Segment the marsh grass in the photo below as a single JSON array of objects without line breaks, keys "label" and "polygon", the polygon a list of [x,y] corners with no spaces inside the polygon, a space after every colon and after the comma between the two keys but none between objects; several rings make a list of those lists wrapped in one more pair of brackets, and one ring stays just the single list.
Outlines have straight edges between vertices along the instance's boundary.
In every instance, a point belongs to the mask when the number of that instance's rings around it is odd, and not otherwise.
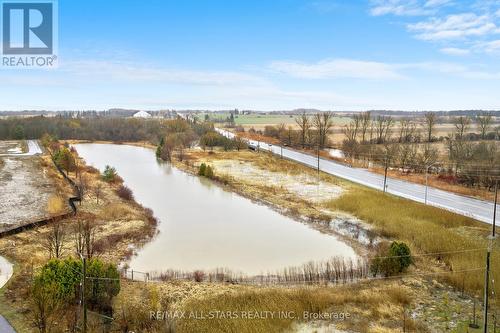
[{"label": "marsh grass", "polygon": [[[211,311],[219,311],[223,313],[240,313],[248,311],[259,313],[266,311],[272,313],[293,312],[296,316],[295,322],[302,320],[305,312],[312,313],[349,313],[351,318],[341,320],[335,318],[333,322],[348,328],[368,327],[379,322],[384,326],[391,322],[390,327],[398,322],[400,312],[413,301],[406,289],[392,284],[381,286],[374,284],[365,284],[354,287],[350,286],[341,286],[334,288],[319,287],[287,289],[260,289],[221,295],[213,297],[188,301],[183,308],[186,312],[195,312],[207,314]],[[287,332],[295,320],[277,315],[274,318],[243,319],[239,318],[235,319],[223,318],[206,320],[192,319],[185,319],[177,322],[176,328],[178,332]]]},{"label": "marsh grass", "polygon": [[[463,216],[440,209],[393,196],[382,194],[373,190],[357,187],[340,197],[328,203],[326,207],[348,212],[369,223],[383,236],[404,241],[411,245],[412,253],[437,253],[484,248],[484,251],[478,251],[438,255],[429,257],[436,263],[444,263],[449,271],[466,270],[485,266],[485,256],[487,244],[486,237],[491,229],[488,225]],[[483,271],[476,271],[466,274],[443,274],[442,278],[458,289],[474,294],[481,292],[484,282]],[[500,276],[500,251],[496,243],[492,256],[492,265],[493,276],[496,281]],[[500,292],[500,285],[494,285],[495,293]]]}]

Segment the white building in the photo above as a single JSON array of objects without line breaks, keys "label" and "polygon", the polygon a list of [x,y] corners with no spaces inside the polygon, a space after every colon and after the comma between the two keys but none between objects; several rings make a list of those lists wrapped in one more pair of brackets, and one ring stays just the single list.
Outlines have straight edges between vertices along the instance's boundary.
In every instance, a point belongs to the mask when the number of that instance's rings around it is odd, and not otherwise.
[{"label": "white building", "polygon": [[142,111],[140,111],[136,113],[132,116],[135,118],[151,118],[151,116],[148,112]]}]

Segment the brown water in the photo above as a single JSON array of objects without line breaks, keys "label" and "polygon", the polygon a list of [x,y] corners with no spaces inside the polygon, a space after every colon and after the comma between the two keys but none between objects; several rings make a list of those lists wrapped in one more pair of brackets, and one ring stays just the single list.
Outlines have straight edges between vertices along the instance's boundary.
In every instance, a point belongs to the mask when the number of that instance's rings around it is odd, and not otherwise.
[{"label": "brown water", "polygon": [[0,256],[0,288],[2,288],[8,281],[12,275],[13,273],[13,265],[7,260],[5,258]]},{"label": "brown water", "polygon": [[136,200],[143,205],[152,209],[159,222],[159,235],[151,242],[142,248],[131,261],[130,267],[139,271],[160,271],[169,269],[186,270],[224,268],[248,274],[257,274],[276,271],[289,266],[298,266],[310,261],[319,261],[328,259],[334,256],[355,257],[355,253],[350,247],[334,237],[320,232],[280,214],[266,206],[255,204],[250,200],[225,190],[208,180],[187,174],[165,163],[157,161],[153,151],[149,149],[132,146],[105,144],[79,144],[75,146],[80,155],[90,164],[102,170],[106,164],[115,167],[127,186],[133,190]]}]

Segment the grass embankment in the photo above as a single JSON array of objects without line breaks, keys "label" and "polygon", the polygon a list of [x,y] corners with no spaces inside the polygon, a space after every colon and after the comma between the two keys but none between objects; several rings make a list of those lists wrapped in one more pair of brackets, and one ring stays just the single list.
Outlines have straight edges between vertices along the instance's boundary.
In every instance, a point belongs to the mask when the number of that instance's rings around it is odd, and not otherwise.
[{"label": "grass embankment", "polygon": [[[383,283],[376,281],[361,284],[332,287],[301,287],[297,288],[277,287],[264,287],[186,282],[175,282],[152,284],[146,284],[139,282],[128,282],[122,285],[125,297],[118,297],[115,302],[116,318],[115,322],[121,324],[120,331],[129,330],[155,332],[166,332],[168,327],[173,327],[178,333],[205,332],[287,332],[296,325],[312,325],[311,318],[305,318],[306,313],[316,314],[329,313],[333,318],[315,321],[320,326],[334,325],[336,329],[352,330],[366,332],[400,332],[405,324],[405,330],[427,332],[423,324],[409,319],[410,308],[418,293],[427,294],[427,289],[412,289],[409,284],[416,283],[422,286],[416,279],[403,284],[392,281]],[[151,312],[168,311],[170,315],[182,314],[183,318],[168,319],[158,315],[155,320],[151,318]],[[406,309],[408,315],[403,325],[403,314]]]},{"label": "grass embankment", "polygon": [[[410,201],[390,195],[386,195],[374,190],[363,188],[357,188],[326,204],[329,208],[342,210],[348,212],[373,225],[378,233],[389,238],[402,240],[410,244],[415,253],[438,253],[454,251],[477,249],[486,249],[482,251],[478,251],[436,255],[428,258],[438,259],[446,264],[450,271],[467,270],[485,266],[485,255],[487,244],[486,238],[490,230],[489,226],[478,221],[437,208]],[[463,288],[471,294],[481,293],[484,283],[483,270],[461,274],[445,274],[441,277],[458,288]],[[497,244],[495,245],[492,258],[493,279],[497,280],[500,276],[500,251]],[[494,285],[496,295],[500,290],[500,285]]]},{"label": "grass embankment", "polygon": [[[412,300],[407,290],[395,284],[378,285],[372,284],[354,288],[351,286],[332,288],[317,287],[313,288],[279,289],[266,289],[247,291],[241,293],[224,295],[217,297],[188,302],[183,309],[189,313],[199,313],[209,316],[211,312],[215,316],[214,309],[218,311],[218,319],[203,320],[195,319],[187,319],[179,321],[177,325],[178,332],[281,332],[286,331],[300,322],[311,321],[310,317],[306,318],[307,314],[321,314],[328,313],[332,314],[332,319],[319,321],[324,325],[331,325],[339,329],[356,329],[356,331],[389,331],[393,328],[402,329],[402,319],[399,323],[394,314],[402,314],[406,306],[410,304]],[[418,327],[413,321],[407,320],[405,329],[413,331]],[[244,314],[254,316],[253,319],[241,319]],[[419,325],[420,330],[425,331],[423,327]]]}]

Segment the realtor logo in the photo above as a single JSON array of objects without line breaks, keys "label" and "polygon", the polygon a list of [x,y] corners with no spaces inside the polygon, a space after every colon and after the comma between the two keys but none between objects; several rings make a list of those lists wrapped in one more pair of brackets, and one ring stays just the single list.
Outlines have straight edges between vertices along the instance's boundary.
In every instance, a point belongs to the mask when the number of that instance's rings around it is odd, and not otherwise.
[{"label": "realtor logo", "polygon": [[56,9],[57,3],[52,0],[36,1],[38,0],[26,0],[22,1],[14,0],[0,0],[1,2],[2,56],[2,67],[54,67],[54,62],[57,58],[55,53],[57,40],[56,38],[57,26]]}]

